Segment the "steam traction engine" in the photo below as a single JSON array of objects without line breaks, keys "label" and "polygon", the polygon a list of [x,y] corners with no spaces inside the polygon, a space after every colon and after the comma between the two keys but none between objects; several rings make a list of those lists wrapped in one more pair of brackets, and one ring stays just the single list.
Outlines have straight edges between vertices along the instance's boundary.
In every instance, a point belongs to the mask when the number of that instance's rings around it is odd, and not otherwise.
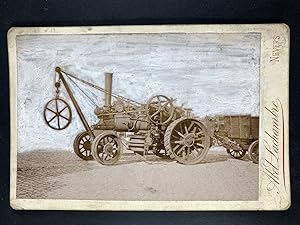
[{"label": "steam traction engine", "polygon": [[[161,157],[169,157],[183,164],[195,164],[200,162],[206,155],[211,145],[213,140],[224,146],[228,147],[234,152],[246,152],[237,141],[232,142],[224,140],[223,132],[218,132],[218,128],[220,124],[218,117],[199,119],[192,116],[191,110],[178,107],[174,104],[175,100],[163,95],[156,95],[151,97],[145,105],[122,96],[112,93],[112,73],[105,73],[105,89],[104,89],[61,70],[62,69],[56,66],[56,96],[46,104],[44,111],[44,117],[47,124],[52,128],[58,130],[64,129],[70,124],[72,116],[71,109],[67,102],[63,100],[59,97],[61,82],[63,84],[81,120],[85,130],[78,134],[74,141],[74,152],[81,158],[85,160],[90,160],[95,159],[100,163],[106,165],[111,165],[115,163],[119,160],[123,145],[129,150],[142,155],[145,155],[151,152]],[[88,97],[75,81],[79,81],[104,93],[105,97],[105,103],[102,107],[96,106],[94,112],[99,120],[96,124],[90,126],[82,112],[80,106],[75,98],[67,80],[71,82],[78,88]],[[233,157],[238,158],[236,155],[229,152]]]}]

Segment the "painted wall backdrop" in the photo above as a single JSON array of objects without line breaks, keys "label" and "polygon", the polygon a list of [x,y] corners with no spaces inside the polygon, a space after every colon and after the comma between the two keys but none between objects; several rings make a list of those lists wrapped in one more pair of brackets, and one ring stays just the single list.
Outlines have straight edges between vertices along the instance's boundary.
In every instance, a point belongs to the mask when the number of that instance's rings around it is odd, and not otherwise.
[{"label": "painted wall backdrop", "polygon": [[[154,94],[162,94],[176,98],[176,104],[185,106],[193,109],[193,113],[199,116],[214,115],[248,114],[259,115],[259,77],[260,35],[253,33],[247,34],[139,34],[73,35],[30,35],[18,36],[17,41],[18,83],[17,87],[18,105],[18,151],[23,152],[37,149],[72,150],[73,141],[75,137],[83,128],[74,108],[72,107],[73,116],[71,125],[63,131],[54,131],[45,124],[43,117],[44,104],[55,96],[54,81],[54,67],[59,66],[68,72],[95,84],[104,87],[104,72],[113,72],[113,92],[140,102],[146,102],[148,98]],[[89,122],[93,123],[98,120],[94,114],[95,106],[81,93],[76,90],[75,95]],[[100,92],[96,92],[91,89],[81,86],[101,107],[105,96]],[[72,105],[62,87],[62,98]]]}]

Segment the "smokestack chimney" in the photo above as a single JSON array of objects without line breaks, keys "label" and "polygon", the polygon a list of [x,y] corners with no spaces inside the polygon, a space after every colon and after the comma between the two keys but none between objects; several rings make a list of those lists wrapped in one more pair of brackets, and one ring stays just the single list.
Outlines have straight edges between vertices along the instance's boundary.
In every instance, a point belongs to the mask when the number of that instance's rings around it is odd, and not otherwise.
[{"label": "smokestack chimney", "polygon": [[105,73],[105,106],[109,106],[111,105],[112,89],[112,77],[113,73]]}]

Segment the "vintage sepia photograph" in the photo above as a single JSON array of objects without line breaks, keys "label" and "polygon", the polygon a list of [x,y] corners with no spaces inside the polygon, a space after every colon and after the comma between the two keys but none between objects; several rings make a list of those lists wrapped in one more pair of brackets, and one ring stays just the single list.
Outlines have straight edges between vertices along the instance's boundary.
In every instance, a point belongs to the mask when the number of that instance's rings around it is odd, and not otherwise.
[{"label": "vintage sepia photograph", "polygon": [[133,32],[125,29],[87,33],[93,29],[87,27],[85,32],[58,32],[53,28],[47,28],[44,33],[37,30],[31,33],[22,32],[15,36],[15,86],[16,132],[15,155],[14,199],[28,200],[84,200],[109,203],[114,201],[125,202],[171,202],[184,201],[189,202],[216,201],[231,205],[235,202],[259,202],[261,198],[261,173],[267,174],[271,183],[266,186],[269,193],[277,189],[277,176],[279,186],[279,172],[274,169],[274,157],[266,161],[264,151],[270,150],[261,138],[267,131],[261,130],[263,105],[262,71],[262,31],[253,29],[247,30],[229,29],[224,32],[215,30],[207,32],[200,31],[160,32],[150,29],[145,32],[141,29]]}]

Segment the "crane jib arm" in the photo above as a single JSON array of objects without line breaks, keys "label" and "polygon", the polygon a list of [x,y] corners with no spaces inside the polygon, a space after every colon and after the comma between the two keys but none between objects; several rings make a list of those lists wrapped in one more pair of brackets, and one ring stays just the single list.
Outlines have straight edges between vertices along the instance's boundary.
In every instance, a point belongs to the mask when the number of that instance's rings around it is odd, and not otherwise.
[{"label": "crane jib arm", "polygon": [[56,67],[55,70],[58,73],[59,77],[63,83],[68,94],[77,112],[77,113],[80,118],[81,122],[82,122],[85,129],[91,136],[92,137],[94,138],[95,136],[92,131],[87,121],[80,108],[80,107],[77,102],[70,88],[63,75],[60,67]]}]

